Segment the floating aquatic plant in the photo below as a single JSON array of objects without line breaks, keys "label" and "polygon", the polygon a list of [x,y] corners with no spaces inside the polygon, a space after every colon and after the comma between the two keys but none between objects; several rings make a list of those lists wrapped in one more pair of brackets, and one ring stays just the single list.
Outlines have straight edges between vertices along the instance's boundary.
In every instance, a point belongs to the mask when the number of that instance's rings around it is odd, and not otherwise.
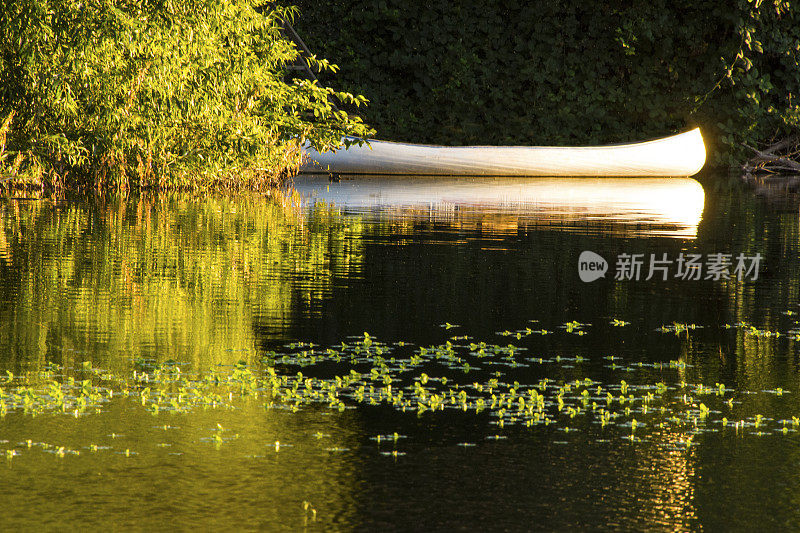
[{"label": "floating aquatic plant", "polygon": [[695,324],[690,324],[675,322],[671,324],[662,326],[656,330],[665,333],[674,333],[676,336],[702,327]]},{"label": "floating aquatic plant", "polygon": [[[285,352],[269,352],[258,365],[237,364],[193,372],[175,361],[159,364],[147,359],[134,359],[130,373],[116,374],[83,361],[68,369],[49,364],[43,371],[15,375],[8,371],[0,382],[0,416],[15,413],[31,415],[86,416],[106,410],[113,401],[149,412],[159,421],[152,427],[163,430],[179,429],[162,421],[164,416],[201,409],[235,410],[244,401],[254,401],[267,408],[292,414],[311,407],[335,413],[351,409],[388,408],[410,416],[429,417],[444,412],[476,417],[487,422],[487,431],[495,437],[478,437],[478,441],[506,439],[511,428],[534,432],[538,428],[554,428],[562,435],[582,434],[599,440],[614,434],[633,443],[646,441],[652,432],[672,430],[691,435],[709,431],[731,431],[738,435],[791,434],[800,427],[800,417],[752,415],[738,407],[750,393],[780,398],[791,392],[781,387],[752,391],[729,387],[722,383],[691,382],[692,366],[680,359],[665,362],[631,361],[619,355],[608,355],[598,360],[604,368],[603,381],[591,377],[592,358],[585,354],[528,354],[528,347],[475,340],[467,336],[452,337],[438,345],[417,346],[408,342],[385,343],[366,332],[337,345],[323,346],[302,342],[287,344]],[[204,439],[219,446],[238,435],[218,424]],[[394,445],[404,436],[397,433],[373,435],[380,451],[396,457],[402,452],[385,450],[385,444]],[[695,324],[674,324],[661,330],[678,333],[698,328]],[[569,322],[562,325],[565,332],[583,331],[588,324]],[[70,448],[57,446],[43,448],[61,457],[71,454]],[[529,329],[510,331],[508,336],[525,337],[535,332]],[[278,452],[289,446],[277,440],[267,445]],[[344,452],[348,448],[320,445],[321,451]],[[519,370],[528,368],[545,377],[532,378]],[[35,446],[31,442],[13,449],[13,455]],[[86,449],[95,453],[106,448],[92,443]],[[331,435],[318,430],[313,436],[319,441]],[[137,452],[121,448],[114,451],[129,457]],[[125,435],[112,433],[107,436],[113,441]],[[478,442],[460,442],[467,449]],[[750,326],[738,326],[747,334]]]},{"label": "floating aquatic plant", "polygon": [[306,518],[310,517],[312,521],[316,521],[317,516],[317,512],[310,502],[304,500],[303,505],[303,509],[306,514]]}]

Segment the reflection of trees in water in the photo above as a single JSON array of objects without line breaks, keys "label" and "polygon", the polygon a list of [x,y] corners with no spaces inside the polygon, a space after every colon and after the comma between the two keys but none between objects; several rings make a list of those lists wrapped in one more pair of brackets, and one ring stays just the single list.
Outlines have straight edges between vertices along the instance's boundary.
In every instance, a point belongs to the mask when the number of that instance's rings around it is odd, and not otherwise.
[{"label": "reflection of trees in water", "polygon": [[252,357],[254,321],[263,320],[285,325],[309,302],[319,299],[330,290],[334,276],[344,276],[360,267],[362,252],[360,219],[339,217],[333,210],[319,206],[305,216],[259,197],[197,199],[166,195],[116,201],[7,203],[0,221],[0,284],[6,304],[0,304],[0,345],[7,347],[4,359],[65,361],[95,356],[96,351],[121,361],[139,356],[204,363],[246,361]]},{"label": "reflection of trees in water", "polygon": [[[303,317],[329,322],[330,342],[340,341],[341,318],[384,337],[412,340],[428,337],[431,327],[460,313],[459,321],[478,335],[524,324],[529,318],[550,319],[550,325],[598,316],[644,319],[647,328],[678,321],[703,325],[748,322],[761,328],[786,331],[791,323],[779,312],[797,300],[800,276],[797,215],[775,212],[748,192],[730,191],[707,195],[707,211],[696,240],[636,238],[636,228],[580,219],[577,215],[544,217],[462,206],[447,210],[395,208],[352,216],[320,204],[303,214],[253,196],[199,200],[178,195],[147,196],[129,200],[89,202],[5,202],[0,209],[0,281],[5,295],[0,304],[0,344],[9,348],[7,358],[70,357],[72,350],[208,362],[245,360],[253,348],[253,329],[279,338]],[[765,270],[758,281],[581,283],[575,272],[576,257],[587,248],[610,258],[621,252],[726,252],[765,255]],[[701,350],[728,366],[756,368],[776,356],[740,349],[720,333],[702,332],[713,339]],[[642,341],[639,348],[665,360],[674,358],[675,343]],[[346,293],[332,291],[336,277],[348,280]],[[602,352],[613,339],[600,336],[592,350]],[[364,238],[379,244],[365,249]],[[761,338],[761,345],[776,339]]]}]

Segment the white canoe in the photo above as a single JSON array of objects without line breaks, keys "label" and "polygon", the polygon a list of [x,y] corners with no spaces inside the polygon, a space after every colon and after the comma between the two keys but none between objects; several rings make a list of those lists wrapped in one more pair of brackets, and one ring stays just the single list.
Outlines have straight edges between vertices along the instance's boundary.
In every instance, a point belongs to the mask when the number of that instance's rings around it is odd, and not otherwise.
[{"label": "white canoe", "polygon": [[706,153],[701,133],[698,128],[688,132],[652,141],[596,147],[478,146],[451,147],[402,143],[374,140],[360,146],[356,145],[333,152],[319,152],[309,147],[305,148],[306,158],[300,172],[310,173],[459,176],[643,176],[684,177],[696,174],[705,165]]}]

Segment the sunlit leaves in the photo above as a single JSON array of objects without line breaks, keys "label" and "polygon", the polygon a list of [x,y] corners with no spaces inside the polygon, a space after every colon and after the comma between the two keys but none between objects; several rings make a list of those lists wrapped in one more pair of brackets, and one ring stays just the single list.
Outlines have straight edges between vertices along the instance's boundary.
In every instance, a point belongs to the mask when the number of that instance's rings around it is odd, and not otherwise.
[{"label": "sunlit leaves", "polygon": [[[15,111],[7,151],[25,154],[30,173],[38,169],[67,178],[120,187],[264,185],[298,167],[301,155],[299,147],[306,139],[320,149],[338,146],[343,135],[367,136],[370,131],[359,119],[335,112],[330,100],[361,106],[366,98],[305,81],[286,82],[284,68],[299,56],[295,46],[281,37],[280,21],[291,18],[294,12],[280,7],[263,13],[258,2],[194,0],[162,3],[145,0],[91,0],[82,4],[61,0],[38,2],[26,1],[11,4],[0,17],[0,80],[0,111],[4,117]],[[326,60],[313,58],[308,61],[315,69],[335,72],[337,67]]]}]

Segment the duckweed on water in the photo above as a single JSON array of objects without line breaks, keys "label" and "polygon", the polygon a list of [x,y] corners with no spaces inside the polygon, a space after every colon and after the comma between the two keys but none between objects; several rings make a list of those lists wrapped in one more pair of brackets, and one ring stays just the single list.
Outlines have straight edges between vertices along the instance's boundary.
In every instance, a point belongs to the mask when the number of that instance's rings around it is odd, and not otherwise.
[{"label": "duckweed on water", "polygon": [[[782,388],[753,391],[741,390],[721,384],[688,383],[684,377],[691,366],[680,360],[666,362],[631,362],[614,355],[604,356],[602,367],[618,377],[615,381],[593,379],[585,365],[588,355],[543,357],[529,354],[525,347],[472,341],[468,336],[452,337],[441,345],[417,346],[407,342],[384,343],[366,333],[330,348],[299,342],[287,345],[285,353],[270,352],[258,366],[219,366],[202,373],[187,372],[174,362],[159,364],[137,359],[128,375],[119,375],[96,367],[87,360],[67,369],[50,364],[45,370],[16,375],[8,371],[0,384],[0,417],[12,414],[81,417],[105,411],[112,402],[149,411],[155,418],[202,409],[237,409],[244,399],[259,401],[266,408],[292,413],[311,407],[324,407],[335,412],[351,409],[390,409],[408,416],[437,417],[439,412],[459,413],[482,420],[494,435],[480,440],[505,440],[511,427],[524,431],[559,431],[553,435],[581,435],[598,443],[614,437],[632,442],[646,442],[654,432],[668,430],[691,436],[708,432],[732,431],[736,436],[786,435],[800,430],[800,414],[783,417],[748,412],[740,407],[745,396],[755,394],[778,398],[792,394]],[[10,446],[3,452],[8,460],[35,446],[57,456],[80,455],[80,450],[29,441]],[[219,447],[240,436],[219,423],[200,439]],[[396,433],[371,436],[378,445],[396,446],[406,436]],[[314,435],[323,449],[334,454],[350,451],[348,447],[323,445],[331,435],[318,431]],[[110,450],[130,458],[138,451],[91,444],[83,449],[93,452]],[[693,324],[674,323],[657,331],[681,334],[701,327]],[[585,332],[588,325],[572,321],[560,326],[565,333]],[[291,445],[277,441],[266,445],[278,452]],[[520,337],[534,333],[528,328],[506,333]],[[179,428],[160,421],[154,427],[165,431]],[[755,329],[741,324],[724,327],[739,328],[750,335]],[[379,452],[396,458],[406,453],[395,450]],[[478,446],[477,442],[458,442],[464,449]],[[109,434],[112,441],[125,435]],[[615,318],[612,327],[625,322]],[[541,375],[531,379],[531,371]]]}]

